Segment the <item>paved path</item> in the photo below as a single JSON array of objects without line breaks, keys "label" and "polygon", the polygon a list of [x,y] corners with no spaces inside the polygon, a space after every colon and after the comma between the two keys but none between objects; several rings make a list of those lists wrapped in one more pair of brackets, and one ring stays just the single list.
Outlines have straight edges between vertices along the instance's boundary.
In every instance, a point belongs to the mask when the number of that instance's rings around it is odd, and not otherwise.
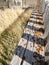
[{"label": "paved path", "polygon": [[22,37],[19,42],[18,46],[15,51],[15,53],[12,60],[10,65],[46,65],[45,60],[44,51],[45,43],[43,39],[42,38],[44,32],[44,28],[43,21],[42,14],[40,14],[35,12],[33,13],[32,13],[30,18],[25,28],[24,27],[24,31]]}]

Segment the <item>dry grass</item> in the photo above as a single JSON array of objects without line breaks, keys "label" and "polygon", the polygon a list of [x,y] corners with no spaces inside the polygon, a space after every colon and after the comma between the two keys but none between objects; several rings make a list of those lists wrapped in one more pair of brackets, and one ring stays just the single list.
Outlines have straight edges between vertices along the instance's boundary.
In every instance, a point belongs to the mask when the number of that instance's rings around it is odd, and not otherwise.
[{"label": "dry grass", "polygon": [[25,10],[20,9],[16,8],[18,9],[10,9],[0,10],[0,35],[8,26],[9,28],[9,24],[10,26],[14,21],[15,20],[19,17],[18,16]]},{"label": "dry grass", "polygon": [[28,20],[29,19],[32,12],[32,11],[33,10],[29,9],[27,10],[23,13],[14,21],[12,25],[9,26],[9,28],[2,32],[1,36],[0,37],[0,65],[8,65],[10,62],[13,56],[14,51],[21,37],[25,26]]}]

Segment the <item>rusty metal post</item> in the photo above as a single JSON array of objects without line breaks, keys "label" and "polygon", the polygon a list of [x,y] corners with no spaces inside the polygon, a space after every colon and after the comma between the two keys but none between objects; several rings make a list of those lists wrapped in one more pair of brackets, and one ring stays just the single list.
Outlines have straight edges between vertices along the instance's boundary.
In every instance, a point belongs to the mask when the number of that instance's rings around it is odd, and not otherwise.
[{"label": "rusty metal post", "polygon": [[41,0],[37,0],[37,10],[40,14],[41,10]]},{"label": "rusty metal post", "polygon": [[37,11],[40,13],[44,13],[45,5],[45,0],[37,0]]}]

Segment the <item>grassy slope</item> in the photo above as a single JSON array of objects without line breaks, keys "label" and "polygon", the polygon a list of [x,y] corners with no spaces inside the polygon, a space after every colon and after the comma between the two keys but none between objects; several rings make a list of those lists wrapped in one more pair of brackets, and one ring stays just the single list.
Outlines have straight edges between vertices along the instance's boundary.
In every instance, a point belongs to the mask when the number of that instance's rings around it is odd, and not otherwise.
[{"label": "grassy slope", "polygon": [[17,8],[15,9],[10,9],[0,10],[0,35],[8,26],[9,28],[9,24],[10,26],[14,21],[14,19],[15,21],[18,17],[24,10]]},{"label": "grassy slope", "polygon": [[13,24],[10,26],[9,26],[8,30],[7,28],[4,32],[3,31],[0,37],[0,65],[8,65],[9,64],[11,60],[15,49],[20,39],[23,32],[23,30],[27,22],[27,21],[29,18],[32,12],[32,11],[33,10],[30,9],[26,10],[23,14],[22,12],[21,17],[20,15],[18,19],[17,17],[17,21],[16,19]]}]

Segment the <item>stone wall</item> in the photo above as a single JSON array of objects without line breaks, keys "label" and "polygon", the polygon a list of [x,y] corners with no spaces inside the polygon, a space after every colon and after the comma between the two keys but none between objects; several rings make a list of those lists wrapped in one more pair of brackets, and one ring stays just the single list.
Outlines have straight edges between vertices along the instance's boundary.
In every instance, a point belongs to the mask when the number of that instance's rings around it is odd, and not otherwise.
[{"label": "stone wall", "polygon": [[16,6],[21,7],[36,7],[37,0],[36,1],[35,3],[35,0],[0,0],[0,7],[4,7],[5,6],[11,8],[15,8]]},{"label": "stone wall", "polygon": [[36,7],[37,0],[36,1],[34,0],[22,0],[22,3],[23,7],[34,7],[32,8]]},{"label": "stone wall", "polygon": [[7,6],[6,1],[7,0],[0,0],[0,8],[5,7],[3,6]]},{"label": "stone wall", "polygon": [[22,0],[0,0],[0,8],[4,7],[5,8],[6,7],[11,8],[15,8],[16,6],[20,6],[21,8],[22,4]]}]

